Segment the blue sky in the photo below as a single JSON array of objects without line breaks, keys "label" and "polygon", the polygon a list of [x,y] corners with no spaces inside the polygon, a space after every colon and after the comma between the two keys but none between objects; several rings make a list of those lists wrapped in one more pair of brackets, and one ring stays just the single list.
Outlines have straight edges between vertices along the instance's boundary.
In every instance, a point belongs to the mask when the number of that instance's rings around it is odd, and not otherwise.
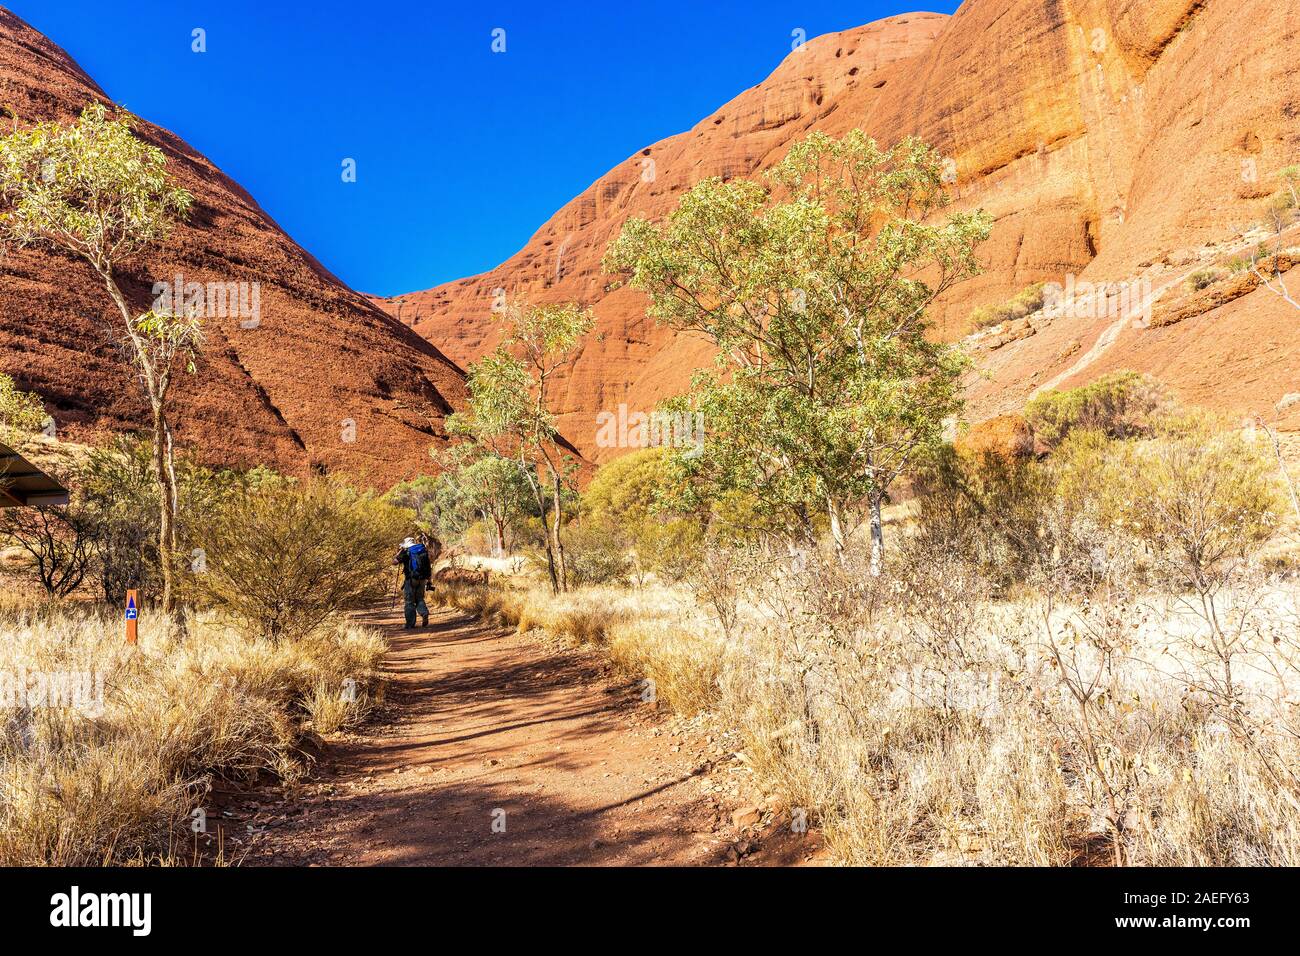
[{"label": "blue sky", "polygon": [[[798,3],[752,0],[624,2],[359,2],[355,0],[118,0],[0,0],[68,51],[114,100],[183,137],[244,186],[295,239],[355,289],[385,295],[421,289],[490,268],[517,251],[552,213],[611,167],[646,145],[690,127],[736,94],[762,80],[790,50],[792,31],[800,27],[810,37],[916,9],[952,13],[956,0],[802,0]],[[343,159],[356,159],[356,183],[342,182]],[[194,29],[206,30],[207,53],[191,51]],[[492,53],[493,30],[505,30],[505,53]]]}]

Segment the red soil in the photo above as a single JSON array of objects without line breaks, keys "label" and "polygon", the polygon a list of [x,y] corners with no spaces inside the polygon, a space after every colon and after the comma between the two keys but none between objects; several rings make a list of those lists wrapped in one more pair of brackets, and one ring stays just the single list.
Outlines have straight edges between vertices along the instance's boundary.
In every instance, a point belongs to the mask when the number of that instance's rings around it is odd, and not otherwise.
[{"label": "red soil", "polygon": [[[375,613],[366,622],[384,629],[394,647],[388,659],[388,724],[331,745],[321,774],[301,788],[245,803],[226,831],[258,834],[226,839],[226,857],[250,865],[616,865],[795,864],[822,860],[818,835],[793,833],[788,812],[764,802],[722,735],[710,735],[708,725],[668,717],[640,700],[638,685],[613,678],[597,654],[558,650],[510,631],[480,625],[455,611],[434,612],[429,629],[402,631],[399,613]],[[759,807],[758,822],[738,829],[732,813],[740,805]],[[504,832],[494,832],[493,820],[504,820]]]}]

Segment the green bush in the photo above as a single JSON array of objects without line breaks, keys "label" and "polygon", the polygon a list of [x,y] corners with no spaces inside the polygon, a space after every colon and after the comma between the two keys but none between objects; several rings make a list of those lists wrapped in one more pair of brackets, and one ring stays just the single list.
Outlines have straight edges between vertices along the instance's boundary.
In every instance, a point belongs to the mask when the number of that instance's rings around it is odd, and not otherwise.
[{"label": "green bush", "polygon": [[274,640],[303,637],[338,613],[362,606],[383,594],[394,578],[393,558],[399,541],[409,530],[409,514],[367,493],[355,491],[337,482],[321,479],[306,483],[287,483],[237,491],[202,525],[200,540],[205,566],[190,577],[192,593],[245,627]]},{"label": "green bush", "polygon": [[582,496],[582,512],[597,519],[617,522],[626,527],[638,526],[658,511],[663,500],[677,479],[670,460],[671,452],[664,448],[645,448],[624,455],[600,467]]},{"label": "green bush", "polygon": [[619,526],[609,521],[589,520],[570,524],[566,530],[565,551],[570,585],[625,584],[633,567],[630,554],[631,542],[628,533]]},{"label": "green bush", "polygon": [[1022,318],[1041,309],[1045,302],[1045,283],[1037,283],[1027,287],[1011,299],[998,305],[978,307],[969,314],[969,331],[973,332],[1011,320]]},{"label": "green bush", "polygon": [[1165,389],[1151,377],[1133,372],[1123,371],[1105,375],[1088,385],[1064,391],[1049,390],[1032,399],[1025,408],[1025,418],[1039,440],[1050,448],[1056,447],[1071,432],[1077,430],[1095,430],[1111,438],[1122,439],[1150,435],[1162,416],[1170,412],[1173,404]]}]

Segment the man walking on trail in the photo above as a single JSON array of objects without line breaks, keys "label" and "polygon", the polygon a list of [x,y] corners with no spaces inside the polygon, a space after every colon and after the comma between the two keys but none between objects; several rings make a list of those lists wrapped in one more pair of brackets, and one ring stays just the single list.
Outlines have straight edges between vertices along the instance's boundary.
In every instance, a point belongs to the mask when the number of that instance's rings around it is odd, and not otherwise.
[{"label": "man walking on trail", "polygon": [[427,626],[429,613],[425,600],[425,591],[430,581],[432,572],[430,556],[427,548],[408,536],[403,542],[394,562],[402,567],[404,580],[403,587],[405,623],[405,629],[414,629],[417,612],[421,617],[421,626]]}]

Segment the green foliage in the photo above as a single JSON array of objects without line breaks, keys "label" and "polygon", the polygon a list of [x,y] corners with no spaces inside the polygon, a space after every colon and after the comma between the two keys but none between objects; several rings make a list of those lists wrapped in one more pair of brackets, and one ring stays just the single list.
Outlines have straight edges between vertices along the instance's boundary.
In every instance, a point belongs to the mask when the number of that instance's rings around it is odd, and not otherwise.
[{"label": "green foliage", "polygon": [[467,383],[470,394],[470,419],[457,422],[457,426],[505,456],[504,448],[511,448],[526,461],[534,464],[560,454],[559,437],[547,392],[555,374],[572,362],[577,344],[590,330],[594,321],[590,313],[573,305],[530,306],[511,303],[505,308],[502,318],[508,328],[506,339],[496,350],[470,367]]},{"label": "green foliage", "polygon": [[461,492],[463,504],[475,515],[490,526],[495,535],[494,543],[498,554],[504,554],[507,546],[506,531],[519,516],[527,513],[529,502],[529,487],[517,462],[497,455],[487,454],[465,464],[456,471],[454,478]]},{"label": "green foliage", "polygon": [[651,447],[632,451],[600,467],[582,495],[582,512],[598,520],[609,520],[630,528],[638,527],[663,507],[664,503],[674,497],[675,472],[667,449]]},{"label": "green foliage", "polygon": [[82,490],[89,508],[95,513],[99,551],[99,582],[106,602],[120,605],[128,589],[135,588],[152,591],[158,578],[158,539],[159,505],[152,470],[152,449],[148,443],[122,437],[107,447],[92,450],[81,478]]},{"label": "green foliage", "polygon": [[529,512],[532,504],[529,485],[518,460],[506,458],[475,444],[462,444],[431,454],[443,470],[439,475],[421,477],[394,487],[388,494],[389,501],[414,511],[417,525],[427,533],[444,540],[459,540],[480,521],[490,532],[492,545],[500,554],[506,551],[507,536]]},{"label": "green foliage", "polygon": [[[154,593],[161,579],[158,539],[160,507],[153,470],[153,445],[147,440],[128,436],[116,438],[106,446],[92,450],[77,480],[79,501],[91,517],[100,585],[105,601],[119,605],[128,589],[135,588]],[[215,473],[183,455],[176,462],[179,523],[178,539],[192,549],[197,519],[216,508],[241,480],[232,472]]]},{"label": "green foliage", "polygon": [[675,455],[697,491],[712,499],[730,490],[750,489],[766,520],[808,535],[816,513],[827,514],[838,543],[843,544],[865,500],[876,507],[918,449],[939,442],[943,420],[961,408],[958,379],[967,364],[960,353],[927,337],[923,312],[936,295],[977,271],[973,247],[989,234],[990,220],[981,212],[935,216],[946,204],[940,156],[914,139],[884,151],[858,130],[839,140],[814,132],[767,174],[768,183],[707,179],[689,191],[661,225],[632,218],[609,249],[605,265],[650,296],[649,314],[675,329],[704,333],[720,350],[718,369],[698,374],[689,395],[667,405],[670,412],[703,413],[708,435],[702,455]]},{"label": "green foliage", "polygon": [[106,106],[92,102],[73,125],[45,123],[0,138],[0,242],[62,250],[84,259],[94,270],[121,316],[121,329],[129,341],[153,418],[152,442],[159,451],[153,462],[153,477],[162,509],[157,533],[164,609],[171,610],[178,494],[171,477],[174,463],[166,406],[177,359],[192,370],[194,351],[202,344],[198,317],[149,312],[140,317],[134,314],[114,275],[118,266],[168,237],[175,224],[188,216],[193,201],[189,193],[171,184],[164,152],[133,136],[128,118],[110,119]]},{"label": "green foliage", "polygon": [[457,487],[454,482],[441,475],[425,475],[394,485],[384,497],[389,503],[410,513],[410,519],[417,529],[426,535],[442,540],[452,540],[463,534],[467,526],[467,518],[461,506]]},{"label": "green foliage", "polygon": [[1278,213],[1285,213],[1300,207],[1300,165],[1292,165],[1280,169],[1277,174],[1283,186],[1271,199],[1270,206],[1272,210]]},{"label": "green foliage", "polygon": [[1172,401],[1163,387],[1151,377],[1132,372],[1122,371],[1105,375],[1088,385],[1065,391],[1049,390],[1032,399],[1025,408],[1025,417],[1038,439],[1050,447],[1055,447],[1071,432],[1079,429],[1099,431],[1113,438],[1126,438],[1150,435],[1160,418],[1171,410]]},{"label": "green foliage", "polygon": [[150,310],[134,319],[135,339],[139,348],[148,355],[149,361],[166,375],[170,375],[175,361],[180,360],[191,375],[196,371],[195,361],[204,341],[201,318],[198,314],[178,315]]},{"label": "green foliage", "polygon": [[670,584],[681,581],[706,558],[708,544],[708,533],[704,524],[695,519],[679,517],[648,521],[639,527],[634,542],[636,559],[642,572],[651,572]]},{"label": "green foliage", "polygon": [[1027,287],[1011,299],[999,305],[979,307],[972,311],[968,320],[970,332],[1027,316],[1041,309],[1045,301],[1045,283],[1039,282]]},{"label": "green foliage", "polygon": [[[161,579],[158,545],[160,507],[153,472],[153,446],[148,440],[125,435],[91,451],[76,478],[73,504],[85,513],[95,554],[94,565],[105,601],[120,605],[127,589],[136,588],[155,594]],[[199,564],[202,520],[220,509],[229,496],[243,491],[291,486],[296,482],[261,466],[244,473],[229,471],[214,472],[182,454],[176,462],[179,523],[178,538],[189,565]]]},{"label": "green foliage", "polygon": [[1066,525],[1085,520],[1095,527],[1111,526],[1120,520],[1124,497],[1127,491],[1119,464],[1123,456],[1124,445],[1117,443],[1111,435],[1097,429],[1081,429],[1070,432],[1055,449],[1047,465],[1052,503],[1063,515]]},{"label": "green foliage", "polygon": [[45,425],[48,419],[43,403],[37,394],[19,390],[10,376],[0,373],[0,439],[9,444],[29,434],[40,431]]},{"label": "green foliage", "polygon": [[467,380],[470,409],[466,416],[451,416],[449,430],[469,436],[499,458],[514,458],[541,515],[549,508],[551,517],[546,536],[547,563],[553,591],[558,593],[567,589],[568,579],[561,531],[566,487],[578,461],[556,429],[551,390],[554,376],[573,361],[579,344],[595,322],[590,312],[573,305],[536,306],[510,303],[502,316],[508,330],[502,346],[470,367]]},{"label": "green foliage", "polygon": [[236,491],[202,522],[198,537],[206,557],[206,569],[192,576],[193,593],[247,628],[275,640],[302,637],[341,612],[361,606],[383,593],[390,582],[395,547],[409,527],[406,513],[378,498],[325,479],[302,483],[289,483]]},{"label": "green foliage", "polygon": [[0,139],[0,197],[7,205],[0,219],[0,232],[19,245],[43,244],[57,246],[84,257],[103,270],[166,238],[175,220],[186,218],[193,201],[187,191],[169,185],[164,152],[132,135],[129,118],[110,119],[106,107],[96,103],[85,108],[78,123],[67,126],[46,122]]}]

